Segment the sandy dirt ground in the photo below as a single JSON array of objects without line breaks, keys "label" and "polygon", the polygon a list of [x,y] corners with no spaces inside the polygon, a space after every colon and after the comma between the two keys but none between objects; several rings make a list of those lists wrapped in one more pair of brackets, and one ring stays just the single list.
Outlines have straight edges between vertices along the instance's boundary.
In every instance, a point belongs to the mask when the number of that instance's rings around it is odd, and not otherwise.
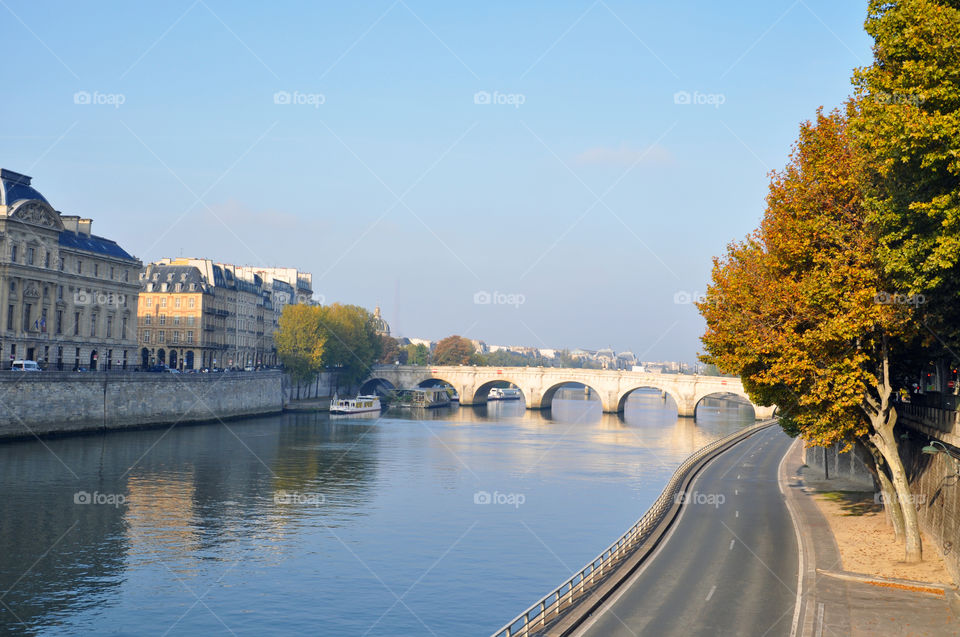
[{"label": "sandy dirt ground", "polygon": [[939,548],[926,534],[922,536],[924,560],[917,564],[904,564],[904,550],[901,544],[895,541],[892,527],[887,520],[881,504],[875,502],[873,492],[834,490],[829,482],[822,481],[807,485],[815,492],[814,499],[827,519],[836,539],[841,554],[843,570],[863,574],[941,584],[949,584],[951,580],[941,557]]}]

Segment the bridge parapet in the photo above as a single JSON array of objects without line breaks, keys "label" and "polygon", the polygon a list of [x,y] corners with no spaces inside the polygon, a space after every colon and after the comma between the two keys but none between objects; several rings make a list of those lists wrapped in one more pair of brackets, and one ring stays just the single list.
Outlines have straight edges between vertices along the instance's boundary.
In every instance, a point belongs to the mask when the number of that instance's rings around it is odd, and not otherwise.
[{"label": "bridge parapet", "polygon": [[[646,388],[656,389],[671,396],[677,404],[678,414],[683,417],[693,417],[697,406],[702,399],[710,395],[727,393],[739,396],[749,401],[739,378],[695,375],[657,374],[628,371],[532,367],[511,367],[382,365],[374,368],[369,378],[384,380],[396,388],[413,388],[431,379],[447,382],[455,388],[460,397],[460,405],[485,404],[489,389],[498,382],[506,381],[517,386],[524,395],[527,409],[548,409],[558,388],[567,383],[579,383],[591,388],[600,398],[604,412],[615,413],[623,410],[629,394],[637,389]],[[776,407],[755,405],[751,402],[757,419],[767,419],[773,415]]]}]

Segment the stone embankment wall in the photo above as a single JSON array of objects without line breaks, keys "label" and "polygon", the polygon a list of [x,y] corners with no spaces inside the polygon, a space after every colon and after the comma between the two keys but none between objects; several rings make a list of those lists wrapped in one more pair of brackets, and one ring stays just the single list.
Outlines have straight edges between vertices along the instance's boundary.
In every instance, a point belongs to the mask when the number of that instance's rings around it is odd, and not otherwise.
[{"label": "stone embankment wall", "polygon": [[870,460],[861,457],[861,452],[855,449],[848,452],[840,453],[840,444],[829,447],[804,447],[804,462],[814,469],[814,474],[819,478],[841,478],[861,484],[865,490],[872,489],[874,481],[873,476],[864,464]]},{"label": "stone embankment wall", "polygon": [[276,371],[203,374],[175,374],[123,372],[105,372],[83,373],[59,372],[28,373],[0,371],[0,438],[15,438],[86,431],[107,430],[207,421],[253,415],[279,413],[283,406],[282,375]]},{"label": "stone embankment wall", "polygon": [[284,407],[293,401],[323,398],[328,398],[338,391],[342,394],[350,392],[350,388],[339,386],[337,374],[329,372],[320,373],[313,381],[298,383],[293,382],[289,374],[283,375],[283,401]]},{"label": "stone embankment wall", "polygon": [[905,413],[900,420],[909,430],[907,439],[901,439],[904,459],[922,528],[937,546],[924,546],[924,552],[935,551],[942,556],[955,584],[960,586],[960,463],[944,453],[925,454],[920,450],[933,439],[954,446],[953,451],[957,455],[957,443],[960,439],[960,426],[957,422],[957,412],[941,411],[935,414]]}]

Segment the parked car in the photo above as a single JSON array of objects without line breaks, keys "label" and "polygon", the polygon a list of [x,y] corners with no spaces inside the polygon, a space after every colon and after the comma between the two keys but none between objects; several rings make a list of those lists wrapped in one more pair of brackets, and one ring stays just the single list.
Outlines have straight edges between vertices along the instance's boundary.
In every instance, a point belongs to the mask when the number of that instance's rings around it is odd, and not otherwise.
[{"label": "parked car", "polygon": [[37,362],[30,360],[14,360],[11,367],[11,371],[34,372],[38,372],[42,371]]},{"label": "parked car", "polygon": [[243,368],[243,371],[247,372],[251,372],[255,371],[255,368],[252,366],[247,366]]}]

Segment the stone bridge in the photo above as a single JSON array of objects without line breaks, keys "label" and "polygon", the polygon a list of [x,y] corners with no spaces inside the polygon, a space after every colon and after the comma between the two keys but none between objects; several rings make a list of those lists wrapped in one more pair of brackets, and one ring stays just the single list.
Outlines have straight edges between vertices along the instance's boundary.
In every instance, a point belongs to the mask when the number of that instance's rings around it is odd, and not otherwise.
[{"label": "stone bridge", "polygon": [[534,367],[510,367],[382,365],[374,367],[363,389],[369,388],[374,381],[386,381],[392,388],[403,389],[415,388],[429,381],[444,381],[454,387],[460,396],[460,405],[473,405],[486,403],[488,391],[498,384],[511,383],[520,389],[524,396],[527,409],[548,409],[558,388],[568,383],[579,383],[588,387],[600,397],[603,411],[613,413],[622,411],[630,393],[640,388],[653,388],[671,396],[675,402],[680,416],[694,417],[697,406],[702,399],[711,395],[734,394],[752,403],[757,420],[771,418],[776,407],[755,405],[748,398],[739,378],[692,375],[658,374],[613,370],[575,369]]}]

